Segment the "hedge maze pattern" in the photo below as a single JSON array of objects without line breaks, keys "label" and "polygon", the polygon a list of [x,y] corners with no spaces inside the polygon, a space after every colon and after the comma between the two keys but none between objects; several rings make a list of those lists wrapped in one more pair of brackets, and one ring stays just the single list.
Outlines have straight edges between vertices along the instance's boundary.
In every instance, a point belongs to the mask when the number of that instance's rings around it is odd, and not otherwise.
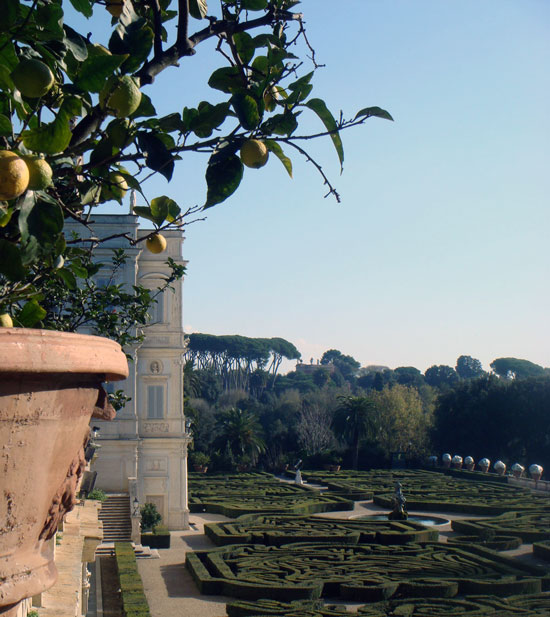
[{"label": "hedge maze pattern", "polygon": [[469,520],[453,521],[451,526],[453,530],[462,533],[479,535],[489,530],[494,533],[518,537],[527,543],[550,539],[550,508],[544,511],[518,512],[508,512],[492,518],[481,520]]},{"label": "hedge maze pattern", "polygon": [[466,549],[439,543],[429,543],[385,546],[377,544],[352,545],[297,543],[279,547],[259,545],[236,545],[187,555],[186,564],[203,594],[221,594],[244,599],[258,599],[263,598],[281,600],[313,599],[339,596],[347,600],[371,602],[395,597],[453,597],[459,594],[488,594],[502,596],[514,594],[537,593],[550,588],[550,578],[543,569],[520,563],[483,548],[473,547]]},{"label": "hedge maze pattern", "polygon": [[261,544],[277,546],[295,542],[342,543],[357,544],[362,543],[399,544],[414,542],[437,541],[439,534],[436,529],[426,529],[423,525],[410,521],[377,521],[321,518],[312,516],[308,517],[301,516],[273,515],[245,515],[230,523],[213,523],[205,525],[205,533],[218,546],[233,544]]},{"label": "hedge maze pattern", "polygon": [[401,482],[409,511],[415,510],[434,511],[465,512],[488,515],[514,510],[520,511],[549,509],[547,496],[534,494],[527,488],[513,487],[501,482],[487,481],[474,481],[437,472],[421,470],[372,470],[364,472],[351,471],[337,472],[304,472],[304,476],[311,482],[327,485],[330,493],[356,500],[364,500],[373,499],[376,504],[391,509],[395,482]]},{"label": "hedge maze pattern", "polygon": [[318,491],[278,481],[272,475],[259,473],[218,475],[191,474],[189,476],[189,507],[191,512],[205,512],[218,513],[233,518],[249,513],[274,512],[285,512],[295,514],[310,514],[318,512],[352,510],[354,506],[353,501],[331,494],[322,494]]},{"label": "hedge maze pattern", "polygon": [[[461,599],[453,598],[421,598],[390,600],[359,607],[356,617],[512,617],[522,615],[536,617],[547,617],[550,613],[550,593],[543,593],[505,598],[497,598],[493,596],[467,596]],[[232,617],[349,617],[350,613],[343,606],[325,605],[320,601],[307,601],[279,602],[272,600],[259,600],[254,602],[248,601],[238,601],[227,604],[227,616]]]}]

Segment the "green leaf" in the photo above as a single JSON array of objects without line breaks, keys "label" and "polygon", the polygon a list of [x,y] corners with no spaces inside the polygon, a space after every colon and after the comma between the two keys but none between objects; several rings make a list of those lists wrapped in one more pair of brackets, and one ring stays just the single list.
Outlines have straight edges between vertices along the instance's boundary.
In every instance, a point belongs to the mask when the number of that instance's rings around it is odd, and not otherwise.
[{"label": "green leaf", "polygon": [[8,31],[16,24],[18,15],[19,4],[18,0],[4,0],[2,4],[2,19],[0,23],[0,31]]},{"label": "green leaf", "polygon": [[238,54],[243,64],[247,65],[254,56],[255,48],[253,38],[246,32],[239,32],[233,35],[233,39]]},{"label": "green leaf", "polygon": [[295,114],[287,110],[282,114],[277,114],[268,119],[262,126],[262,130],[267,134],[273,134],[285,136],[289,136],[296,130],[298,123]]},{"label": "green leaf", "polygon": [[204,208],[209,208],[226,200],[232,194],[236,191],[243,177],[243,165],[239,157],[234,154],[225,157],[220,160],[214,154],[211,158],[205,174],[207,183],[207,199]]},{"label": "green leaf", "polygon": [[208,9],[206,0],[189,0],[189,14],[196,19],[203,19],[207,14]]},{"label": "green leaf", "polygon": [[75,10],[83,14],[86,18],[90,18],[93,14],[93,10],[89,0],[70,0],[71,3]]},{"label": "green leaf", "polygon": [[72,134],[70,128],[70,121],[72,117],[80,114],[80,102],[75,97],[68,97],[64,101],[53,122],[39,127],[27,130],[22,133],[23,143],[30,150],[47,154],[55,154],[63,151],[69,144]]},{"label": "green leaf", "polygon": [[258,125],[261,119],[260,113],[257,102],[253,97],[247,94],[237,93],[232,96],[231,103],[240,122],[244,129],[249,130],[254,130]]},{"label": "green leaf", "polygon": [[128,57],[122,65],[120,70],[124,73],[130,73],[138,69],[148,57],[153,45],[154,35],[153,31],[148,25],[146,19],[140,18],[126,26],[121,23],[118,24],[109,41],[109,49],[112,53],[121,55],[128,54]]},{"label": "green leaf", "polygon": [[3,115],[0,114],[0,136],[8,136],[12,134],[12,125],[10,120],[7,116]]},{"label": "green leaf", "polygon": [[283,165],[291,178],[293,177],[292,163],[290,159],[285,155],[279,143],[273,140],[264,140],[264,142],[269,151],[276,155]]},{"label": "green leaf", "polygon": [[153,222],[155,221],[155,217],[154,216],[151,212],[150,208],[146,206],[136,206],[133,210],[135,214],[139,216],[140,217],[144,218]]},{"label": "green leaf", "polygon": [[376,117],[393,121],[393,117],[385,110],[379,107],[374,107],[364,108],[357,113],[354,119],[355,120],[361,117]]},{"label": "green leaf", "polygon": [[268,4],[268,0],[241,0],[241,5],[243,9],[254,11],[257,11],[266,9]]},{"label": "green leaf", "polygon": [[83,90],[96,93],[101,91],[107,78],[111,76],[114,72],[125,60],[127,56],[107,55],[95,55],[87,58],[81,66],[75,84],[77,86]]},{"label": "green leaf", "polygon": [[47,313],[38,303],[34,298],[26,303],[16,316],[16,319],[22,327],[31,328],[45,317]]},{"label": "green leaf", "polygon": [[65,23],[64,28],[65,31],[64,44],[78,62],[84,62],[88,56],[87,42],[81,35]]},{"label": "green leaf", "polygon": [[69,289],[75,290],[77,286],[76,279],[72,272],[66,268],[61,268],[56,271],[57,276],[61,278]]},{"label": "green leaf", "polygon": [[22,263],[21,255],[17,246],[6,240],[0,238],[0,274],[3,274],[9,281],[18,281],[23,279],[25,275],[25,270]]},{"label": "green leaf", "polygon": [[214,71],[208,80],[208,84],[211,88],[219,90],[225,93],[233,93],[244,89],[244,85],[241,73],[238,67],[223,67]]},{"label": "green leaf", "polygon": [[162,197],[155,198],[151,200],[150,209],[151,213],[154,218],[154,222],[160,227],[164,222],[168,213],[167,201],[169,198],[165,196],[160,196]]},{"label": "green leaf", "polygon": [[137,109],[130,117],[134,119],[141,117],[152,117],[156,116],[156,110],[153,105],[150,98],[146,94],[142,93],[141,100],[139,105]]},{"label": "green leaf", "polygon": [[169,181],[171,180],[174,168],[174,161],[172,156],[167,148],[161,139],[151,133],[139,132],[137,137],[139,145],[145,156],[145,162],[149,168],[160,173]]},{"label": "green leaf", "polygon": [[331,131],[330,136],[337,153],[341,166],[341,170],[343,169],[344,155],[343,146],[335,119],[327,107],[324,101],[320,99],[314,98],[305,103],[308,108],[313,110],[320,118],[328,131]]},{"label": "green leaf", "polygon": [[10,221],[14,211],[14,208],[9,206],[6,202],[0,202],[0,228],[5,227]]},{"label": "green leaf", "polygon": [[[219,126],[223,123],[230,111],[230,107],[228,103],[222,103],[215,105],[203,101],[199,104],[197,112],[189,123],[189,128],[199,137],[205,138],[210,136],[215,128]],[[189,112],[192,110],[187,110],[187,117],[190,117]]]}]

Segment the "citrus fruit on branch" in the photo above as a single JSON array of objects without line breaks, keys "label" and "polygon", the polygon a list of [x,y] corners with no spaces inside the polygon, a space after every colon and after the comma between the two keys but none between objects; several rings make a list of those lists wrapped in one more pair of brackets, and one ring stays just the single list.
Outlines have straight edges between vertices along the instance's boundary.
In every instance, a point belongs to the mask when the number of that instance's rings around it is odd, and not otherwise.
[{"label": "citrus fruit on branch", "polygon": [[6,313],[2,313],[4,314],[0,314],[0,327],[5,327],[9,328],[13,327],[13,321],[10,315]]},{"label": "citrus fruit on branch", "polygon": [[30,155],[26,155],[22,157],[28,167],[29,173],[29,178],[28,189],[33,190],[43,190],[52,184],[53,171],[48,162],[38,156]]},{"label": "citrus fruit on branch", "polygon": [[121,201],[129,188],[126,179],[120,174],[115,172],[111,172],[102,188],[101,194],[102,200],[107,200],[114,199],[118,201]]},{"label": "citrus fruit on branch", "polygon": [[155,233],[146,240],[146,246],[148,250],[152,253],[157,254],[162,253],[166,249],[167,243],[166,239],[163,235],[159,233]]},{"label": "citrus fruit on branch", "polygon": [[109,77],[99,95],[100,106],[109,113],[120,118],[128,117],[137,110],[141,101],[142,94],[138,86],[136,79],[128,75],[114,76]]},{"label": "citrus fruit on branch", "polygon": [[50,90],[54,83],[54,75],[48,66],[42,61],[35,59],[23,58],[11,73],[11,77],[15,85],[24,96],[31,98],[38,98],[43,96]]},{"label": "citrus fruit on branch", "polygon": [[243,163],[250,168],[261,168],[267,163],[269,152],[264,142],[254,139],[249,139],[242,145],[240,152],[240,156]]},{"label": "citrus fruit on branch", "polygon": [[0,150],[0,200],[8,200],[13,199],[21,195],[28,188],[30,174],[27,165],[23,159],[14,152],[6,150]]}]

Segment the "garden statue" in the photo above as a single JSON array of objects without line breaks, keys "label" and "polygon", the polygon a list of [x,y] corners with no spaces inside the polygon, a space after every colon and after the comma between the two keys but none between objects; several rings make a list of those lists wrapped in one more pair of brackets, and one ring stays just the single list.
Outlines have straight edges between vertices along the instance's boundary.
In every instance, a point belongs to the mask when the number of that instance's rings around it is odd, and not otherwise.
[{"label": "garden statue", "polygon": [[497,474],[501,476],[505,475],[506,471],[506,465],[503,461],[499,460],[497,460],[494,465],[494,469]]},{"label": "garden statue", "polygon": [[392,499],[393,509],[388,515],[388,520],[407,520],[408,514],[406,508],[406,499],[402,492],[402,486],[400,482],[396,482],[394,495]]},{"label": "garden statue", "polygon": [[442,459],[443,467],[448,469],[450,467],[452,459],[451,455],[449,453],[445,453],[444,455],[443,453]]},{"label": "garden statue", "polygon": [[301,459],[295,464],[294,468],[296,473],[295,476],[295,484],[300,485],[304,484],[303,483],[301,473],[302,459]]}]

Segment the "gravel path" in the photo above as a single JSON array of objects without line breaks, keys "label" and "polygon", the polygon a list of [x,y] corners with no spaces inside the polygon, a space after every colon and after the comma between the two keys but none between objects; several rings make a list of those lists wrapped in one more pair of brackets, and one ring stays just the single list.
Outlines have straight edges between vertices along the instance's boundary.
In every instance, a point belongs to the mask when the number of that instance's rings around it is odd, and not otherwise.
[{"label": "gravel path", "polygon": [[196,585],[185,566],[185,556],[188,551],[204,550],[216,547],[203,533],[204,523],[232,520],[221,515],[207,514],[190,514],[191,531],[171,531],[171,549],[159,549],[160,559],[138,559],[138,569],[142,578],[152,617],[226,617],[225,605],[232,599],[222,596],[209,596],[200,594]]}]

